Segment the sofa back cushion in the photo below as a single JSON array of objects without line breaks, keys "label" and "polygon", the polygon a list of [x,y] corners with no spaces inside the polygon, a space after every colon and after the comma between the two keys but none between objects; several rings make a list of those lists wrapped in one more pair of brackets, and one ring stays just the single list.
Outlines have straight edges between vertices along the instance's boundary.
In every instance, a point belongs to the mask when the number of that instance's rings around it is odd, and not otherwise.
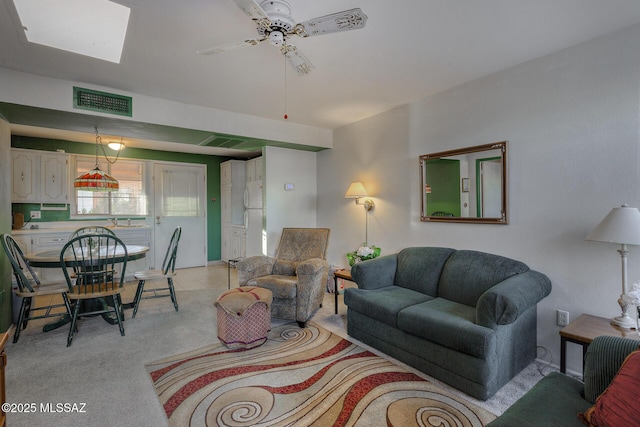
[{"label": "sofa back cushion", "polygon": [[443,269],[438,288],[438,296],[453,301],[470,306],[476,306],[477,301],[484,292],[498,283],[514,275],[523,273],[529,270],[527,265],[519,261],[497,255],[481,252],[466,250],[458,250],[449,257]]},{"label": "sofa back cushion", "polygon": [[397,258],[397,266],[394,285],[416,291],[433,297],[437,296],[440,277],[447,260],[455,250],[450,248],[434,247],[413,247],[406,248],[399,252]]}]

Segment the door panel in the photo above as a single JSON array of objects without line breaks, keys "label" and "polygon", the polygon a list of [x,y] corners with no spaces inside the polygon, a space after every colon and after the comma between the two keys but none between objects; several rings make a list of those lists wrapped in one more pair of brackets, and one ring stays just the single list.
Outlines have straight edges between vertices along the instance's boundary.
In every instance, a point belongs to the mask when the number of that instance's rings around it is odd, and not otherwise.
[{"label": "door panel", "polygon": [[176,227],[181,226],[182,231],[176,263],[176,268],[203,266],[207,264],[206,235],[206,213],[205,209],[206,191],[205,165],[191,165],[164,163],[155,163],[153,175],[155,191],[154,215],[154,222],[155,268],[161,268],[164,257],[171,237]]}]

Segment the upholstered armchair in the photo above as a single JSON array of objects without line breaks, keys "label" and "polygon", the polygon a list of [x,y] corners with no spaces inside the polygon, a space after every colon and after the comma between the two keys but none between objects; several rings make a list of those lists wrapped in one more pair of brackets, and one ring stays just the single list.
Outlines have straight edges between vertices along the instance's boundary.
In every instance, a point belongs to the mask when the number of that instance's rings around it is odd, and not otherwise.
[{"label": "upholstered armchair", "polygon": [[329,268],[326,258],[330,229],[324,228],[284,228],[275,256],[276,257],[256,256],[246,258],[237,263],[238,279],[240,286],[256,286],[271,290],[273,297],[271,308],[272,317],[296,320],[301,327],[305,327],[307,321],[322,304]]}]

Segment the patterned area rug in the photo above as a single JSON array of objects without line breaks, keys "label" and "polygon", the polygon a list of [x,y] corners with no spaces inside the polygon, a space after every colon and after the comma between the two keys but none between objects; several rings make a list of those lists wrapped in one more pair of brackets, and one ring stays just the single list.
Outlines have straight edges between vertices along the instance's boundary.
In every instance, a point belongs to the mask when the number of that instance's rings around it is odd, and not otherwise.
[{"label": "patterned area rug", "polygon": [[494,415],[479,407],[445,392],[434,384],[310,322],[307,328],[301,329],[294,323],[273,328],[266,343],[259,347],[248,350],[228,350],[221,343],[154,362],[146,366],[171,426],[398,426],[482,426],[494,419]]}]

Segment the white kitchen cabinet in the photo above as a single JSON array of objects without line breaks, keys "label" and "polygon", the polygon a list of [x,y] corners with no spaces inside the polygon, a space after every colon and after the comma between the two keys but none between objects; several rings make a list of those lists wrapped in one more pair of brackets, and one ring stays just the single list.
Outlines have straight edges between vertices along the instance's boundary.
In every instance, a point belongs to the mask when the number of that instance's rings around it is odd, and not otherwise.
[{"label": "white kitchen cabinet", "polygon": [[226,162],[221,163],[221,191],[220,195],[221,201],[221,258],[225,261],[240,257],[244,257],[244,238],[240,243],[237,240],[241,229],[244,234],[244,192],[246,184],[246,161],[231,160]]},{"label": "white kitchen cabinet", "polygon": [[[63,231],[55,232],[54,231],[45,233],[39,232],[25,234],[13,234],[12,236],[18,244],[25,254],[36,252],[40,252],[52,250],[56,250],[60,251],[71,235],[71,231]],[[36,268],[35,270],[39,277],[48,282],[65,281],[64,273],[61,268]]]},{"label": "white kitchen cabinet", "polygon": [[54,153],[43,153],[40,154],[41,175],[40,178],[40,203],[68,203],[68,158],[66,154]]},{"label": "white kitchen cabinet", "polygon": [[11,149],[12,163],[12,202],[37,202],[36,188],[37,182],[36,175],[38,168],[38,156],[31,151],[21,150],[17,150]]},{"label": "white kitchen cabinet", "polygon": [[230,249],[230,258],[233,259],[244,257],[246,252],[245,247],[245,230],[243,226],[231,226]]},{"label": "white kitchen cabinet", "polygon": [[262,157],[259,157],[246,161],[246,182],[253,181],[262,181],[262,176],[263,166]]},{"label": "white kitchen cabinet", "polygon": [[68,156],[63,153],[45,152],[34,150],[12,149],[12,203],[48,203],[61,204],[68,203]]}]

